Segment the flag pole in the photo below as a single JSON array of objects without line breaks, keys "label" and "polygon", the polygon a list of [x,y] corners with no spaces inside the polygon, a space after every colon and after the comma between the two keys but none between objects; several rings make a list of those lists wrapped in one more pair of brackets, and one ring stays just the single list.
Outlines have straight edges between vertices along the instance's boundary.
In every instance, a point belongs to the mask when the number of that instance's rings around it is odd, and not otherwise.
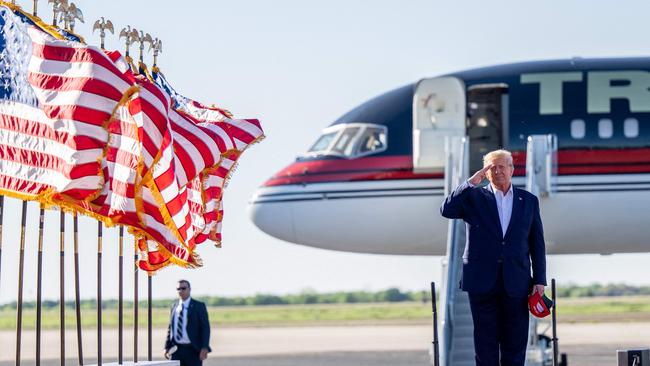
[{"label": "flag pole", "polygon": [[147,299],[148,307],[148,361],[152,361],[152,274],[148,272],[148,301]]},{"label": "flag pole", "polygon": [[118,364],[122,365],[123,359],[123,243],[124,227],[120,225],[119,230],[119,249],[118,266],[119,264],[118,285]]},{"label": "flag pole", "polygon": [[58,26],[57,21],[57,17],[58,13],[57,8],[59,4],[57,3],[59,2],[55,2],[53,6],[53,13],[52,26],[56,27]]},{"label": "flag pole", "polygon": [[24,263],[25,232],[25,226],[27,206],[27,201],[22,201],[21,226],[20,248],[19,257],[19,267],[18,290],[17,312],[16,333],[16,356],[15,358],[16,366],[20,366],[21,352],[21,340],[22,316],[23,294]]},{"label": "flag pole", "polygon": [[43,236],[44,214],[44,208],[41,204],[39,214],[38,252],[37,257],[37,292],[36,315],[36,365],[40,366],[41,362],[41,342],[42,310],[42,268],[43,246]]},{"label": "flag pole", "polygon": [[60,213],[60,365],[65,366],[65,270],[64,272],[65,264],[64,257],[65,249],[65,213],[61,208]]},{"label": "flag pole", "polygon": [[138,362],[138,254],[137,239],[133,239],[135,240],[134,258],[134,310],[134,322],[133,326],[134,338],[134,362]]},{"label": "flag pole", "polygon": [[98,220],[98,226],[97,231],[98,237],[97,246],[97,343],[97,358],[98,356],[97,365],[102,366],[102,283],[101,279],[102,275],[102,240],[103,230],[101,221]]},{"label": "flag pole", "polygon": [[[0,194],[0,275],[1,273],[1,267],[2,249],[2,238],[3,220],[4,200],[4,196]],[[1,285],[1,280],[0,283]]]},{"label": "flag pole", "polygon": [[81,324],[80,301],[80,289],[79,280],[80,276],[79,267],[78,242],[78,217],[75,212],[73,215],[73,231],[74,253],[75,284],[75,299],[76,321],[77,339],[78,361],[80,366],[83,365],[83,358],[82,335]]}]

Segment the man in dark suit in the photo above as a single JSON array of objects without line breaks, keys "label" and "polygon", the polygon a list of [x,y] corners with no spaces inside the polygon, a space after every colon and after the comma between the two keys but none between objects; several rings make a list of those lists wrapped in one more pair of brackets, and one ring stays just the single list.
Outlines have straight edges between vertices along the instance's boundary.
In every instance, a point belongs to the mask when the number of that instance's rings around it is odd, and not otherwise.
[{"label": "man in dark suit", "polygon": [[[210,332],[210,327],[208,315],[205,304],[190,297],[191,288],[189,282],[185,280],[179,280],[177,290],[179,294],[179,301],[174,303],[171,308],[170,321],[165,346],[165,356],[174,360],[179,360],[181,366],[201,366],[203,361],[211,350],[209,346]],[[173,352],[173,346],[177,348]]]},{"label": "man in dark suit", "polygon": [[[467,239],[463,259],[462,289],[468,292],[474,325],[475,356],[477,366],[524,366],[525,359],[529,319],[527,305],[527,297],[533,290],[543,294],[546,278],[545,246],[538,198],[527,191],[512,187],[511,180],[514,169],[511,153],[502,149],[486,154],[483,159],[484,167],[454,190],[441,205],[441,215],[451,219],[463,219],[466,224]],[[484,187],[479,186],[485,177],[490,183]]]}]

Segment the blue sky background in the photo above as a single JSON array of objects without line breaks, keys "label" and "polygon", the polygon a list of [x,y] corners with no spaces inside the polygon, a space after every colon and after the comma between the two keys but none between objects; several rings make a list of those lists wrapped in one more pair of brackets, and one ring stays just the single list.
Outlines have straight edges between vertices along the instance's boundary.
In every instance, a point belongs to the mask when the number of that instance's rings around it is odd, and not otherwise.
[{"label": "blue sky background", "polygon": [[[427,288],[429,282],[441,278],[440,257],[381,256],[333,252],[289,244],[270,237],[258,230],[247,217],[246,205],[257,186],[304,151],[333,120],[369,98],[424,77],[481,66],[520,61],[575,57],[617,57],[649,55],[648,21],[650,3],[643,1],[469,1],[286,1],[132,1],[121,0],[103,1],[75,0],[84,13],[86,23],[75,28],[89,43],[99,44],[98,35],[90,33],[93,22],[101,16],[111,19],[118,31],[128,24],[163,40],[163,51],[158,64],[176,89],[189,97],[228,108],[238,117],[260,118],[268,138],[245,153],[226,191],[223,249],[207,247],[198,250],[206,266],[197,270],[166,269],[154,277],[155,297],[175,297],[175,282],[179,277],[191,280],[195,295],[246,295],[260,292],[282,294],[304,291],[377,290],[393,286],[411,290]],[[650,284],[650,254],[623,254],[608,256],[590,255],[549,257],[549,275],[561,279],[561,283],[624,282],[632,284]],[[19,210],[19,202],[11,200],[5,213],[0,303],[16,299]],[[96,223],[83,219],[81,233],[82,297],[95,297]],[[46,224],[44,297],[58,297],[58,213],[50,213]],[[30,204],[27,238],[25,298],[35,298],[37,204]],[[117,298],[117,255],[115,229],[109,229],[104,241],[104,298]],[[125,292],[131,297],[132,240],[128,239]],[[72,245],[68,239],[67,271],[69,297],[72,293]],[[48,23],[52,13],[45,0],[39,0],[39,12]],[[117,36],[108,35],[106,48],[124,50]],[[31,1],[17,1],[31,11]]]}]

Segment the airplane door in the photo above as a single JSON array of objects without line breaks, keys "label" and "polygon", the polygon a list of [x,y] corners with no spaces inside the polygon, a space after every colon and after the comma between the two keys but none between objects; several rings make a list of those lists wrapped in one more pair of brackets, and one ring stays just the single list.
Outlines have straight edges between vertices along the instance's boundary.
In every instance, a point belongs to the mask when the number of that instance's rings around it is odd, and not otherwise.
[{"label": "airplane door", "polygon": [[414,171],[419,173],[439,171],[445,167],[445,136],[463,136],[465,132],[465,122],[466,118],[465,109],[466,100],[464,84],[462,80],[452,77],[439,77],[428,79],[423,79],[416,85],[413,100],[413,163]]},{"label": "airplane door", "polygon": [[475,172],[483,167],[482,157],[487,153],[504,147],[504,131],[507,130],[507,112],[508,90],[507,85],[503,84],[472,85],[467,92],[468,113],[467,124],[467,134],[470,140],[469,149],[469,158],[470,172]]}]

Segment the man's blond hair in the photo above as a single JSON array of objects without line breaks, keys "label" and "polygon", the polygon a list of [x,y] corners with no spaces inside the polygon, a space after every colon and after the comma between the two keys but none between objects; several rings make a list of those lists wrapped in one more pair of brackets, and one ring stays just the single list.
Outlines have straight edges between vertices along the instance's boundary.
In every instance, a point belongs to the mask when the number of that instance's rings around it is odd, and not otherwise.
[{"label": "man's blond hair", "polygon": [[483,156],[483,162],[484,166],[499,158],[505,159],[507,160],[509,165],[513,167],[513,160],[511,152],[508,151],[504,149],[498,149],[500,150],[496,150],[489,152]]}]

